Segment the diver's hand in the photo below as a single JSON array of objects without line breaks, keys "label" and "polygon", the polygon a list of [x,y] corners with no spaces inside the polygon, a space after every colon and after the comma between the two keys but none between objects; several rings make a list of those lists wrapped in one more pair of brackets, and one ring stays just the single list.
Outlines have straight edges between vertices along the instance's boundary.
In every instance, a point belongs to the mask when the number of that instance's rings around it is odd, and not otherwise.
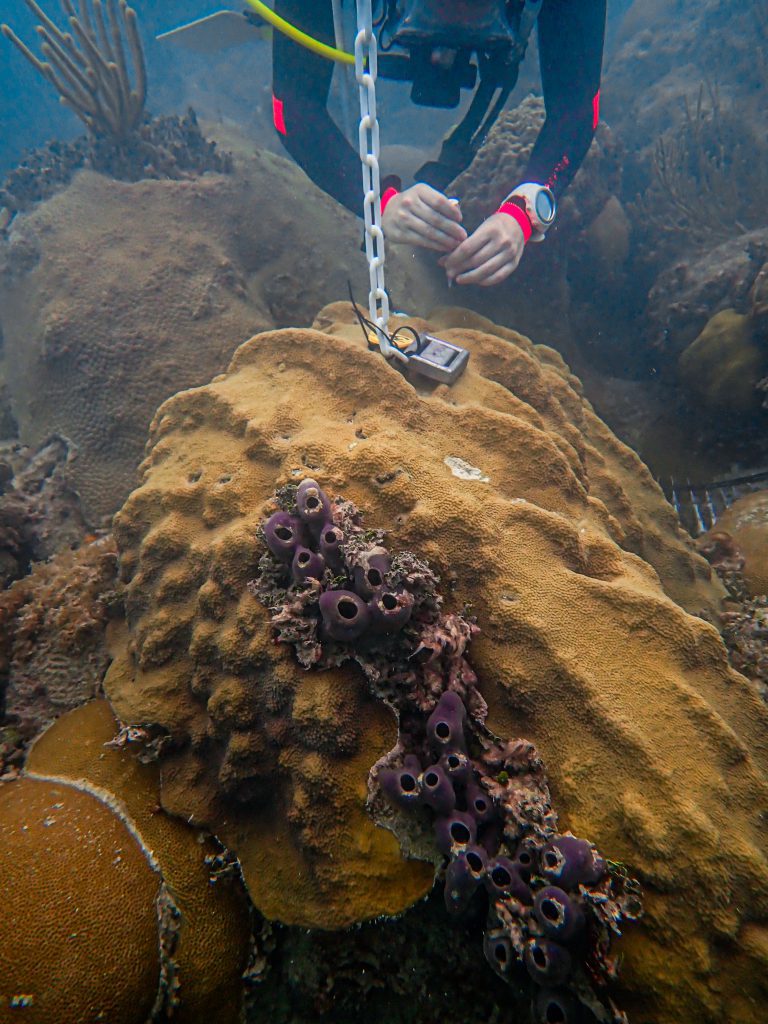
[{"label": "diver's hand", "polygon": [[450,252],[467,238],[466,230],[461,226],[461,213],[457,203],[452,203],[445,195],[424,183],[418,183],[392,197],[387,204],[382,219],[382,227],[386,241],[413,245],[442,252]]},{"label": "diver's hand", "polygon": [[522,229],[515,219],[507,214],[497,212],[489,217],[463,242],[438,261],[445,270],[450,284],[492,286],[503,282],[517,267],[524,251],[525,239]]}]

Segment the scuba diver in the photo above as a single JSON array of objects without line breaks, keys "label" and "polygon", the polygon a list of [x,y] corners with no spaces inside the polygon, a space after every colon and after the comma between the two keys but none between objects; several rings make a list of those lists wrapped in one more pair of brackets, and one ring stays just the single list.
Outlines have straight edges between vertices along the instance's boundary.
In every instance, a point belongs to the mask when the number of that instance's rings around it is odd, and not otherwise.
[{"label": "scuba diver", "polygon": [[[578,170],[588,150],[598,122],[600,81],[607,0],[382,0],[374,20],[379,46],[378,75],[412,82],[412,101],[430,107],[457,107],[462,87],[476,90],[463,120],[444,138],[439,158],[426,164],[415,174],[416,184],[404,189],[396,174],[382,175],[382,227],[386,240],[442,252],[440,261],[450,284],[491,286],[501,283],[517,268],[528,240],[541,241],[554,220],[557,201]],[[334,66],[323,57],[276,31],[273,37],[273,120],[285,148],[317,186],[359,216],[361,204],[360,158],[326,109]],[[532,25],[537,24],[541,78],[546,118],[519,183],[510,182],[510,191],[498,209],[470,235],[463,227],[459,202],[443,193],[448,184],[470,164],[515,84]],[[332,45],[335,39],[333,0],[275,0],[274,12],[314,39]]]}]

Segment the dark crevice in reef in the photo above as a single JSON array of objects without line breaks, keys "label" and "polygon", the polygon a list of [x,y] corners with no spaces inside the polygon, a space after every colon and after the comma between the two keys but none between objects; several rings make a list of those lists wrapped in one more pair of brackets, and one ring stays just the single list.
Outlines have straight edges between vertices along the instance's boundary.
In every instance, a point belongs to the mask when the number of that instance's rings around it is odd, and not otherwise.
[{"label": "dark crevice in reef", "polygon": [[273,926],[270,933],[274,947],[264,979],[249,993],[248,1024],[316,1024],[319,1019],[341,1024],[393,1024],[444,1024],[448,1020],[471,1024],[513,1024],[527,1019],[530,998],[525,979],[507,984],[490,971],[483,955],[484,906],[480,900],[459,923],[447,920],[440,886],[427,898],[398,918],[367,923],[347,931],[331,933]]}]

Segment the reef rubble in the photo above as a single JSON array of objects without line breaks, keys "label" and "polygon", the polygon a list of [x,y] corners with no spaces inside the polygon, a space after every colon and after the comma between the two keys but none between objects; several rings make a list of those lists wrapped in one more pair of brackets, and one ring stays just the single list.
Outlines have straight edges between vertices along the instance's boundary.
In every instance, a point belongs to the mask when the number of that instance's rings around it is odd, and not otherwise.
[{"label": "reef rubble", "polygon": [[0,587],[5,587],[28,573],[33,563],[44,561],[64,548],[78,546],[87,531],[78,496],[66,478],[74,456],[72,445],[62,437],[52,435],[34,447],[14,441],[0,441]]}]

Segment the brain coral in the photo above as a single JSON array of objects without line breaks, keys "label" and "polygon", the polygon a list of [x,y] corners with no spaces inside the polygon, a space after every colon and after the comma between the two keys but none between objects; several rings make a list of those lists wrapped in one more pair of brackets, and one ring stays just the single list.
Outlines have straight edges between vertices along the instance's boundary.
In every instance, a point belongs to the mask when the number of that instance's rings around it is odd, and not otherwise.
[{"label": "brain coral", "polygon": [[622,1003],[643,1021],[759,1022],[768,991],[768,868],[765,853],[767,713],[754,688],[730,668],[716,628],[688,612],[715,611],[723,591],[686,539],[645,466],[597,419],[558,354],[459,310],[433,314],[428,326],[471,350],[469,369],[453,388],[408,381],[366,349],[349,307],[339,304],[322,311],[313,330],[282,330],[254,337],[237,351],[226,374],[166,402],[155,415],[141,481],[114,522],[127,590],[127,623],[113,637],[115,659],[104,684],[121,720],[162,724],[171,736],[162,764],[163,806],[209,825],[239,856],[257,907],[284,921],[330,928],[404,906],[427,886],[412,862],[398,866],[387,835],[364,826],[365,769],[396,741],[395,720],[370,698],[352,669],[304,674],[284,648],[272,645],[267,613],[245,590],[262,549],[256,533],[275,487],[309,475],[366,510],[366,524],[389,529],[388,548],[414,551],[443,576],[442,590],[456,609],[470,603],[482,632],[469,653],[489,709],[488,725],[500,736],[528,736],[543,755],[563,826],[594,841],[607,856],[625,862],[646,888],[646,918],[626,940]]},{"label": "brain coral", "polygon": [[105,747],[118,728],[105,700],[95,700],[63,716],[37,740],[28,758],[25,776],[0,788],[0,861],[6,882],[0,962],[0,1015],[3,1021],[13,994],[32,997],[24,1018],[44,1024],[105,1020],[143,1024],[154,1006],[173,1010],[174,1021],[240,1020],[241,978],[248,946],[248,911],[237,884],[211,884],[206,859],[218,854],[219,846],[184,823],[159,812],[157,767],[141,763],[122,747]]},{"label": "brain coral", "polygon": [[3,912],[0,927],[0,1020],[7,1021],[21,1015],[32,1022],[71,1024],[86,1020],[110,1020],[125,1024],[141,1024],[147,1019],[155,1001],[160,970],[155,902],[161,881],[145,851],[108,806],[93,795],[65,783],[24,778],[0,787],[0,862],[4,883]]}]

